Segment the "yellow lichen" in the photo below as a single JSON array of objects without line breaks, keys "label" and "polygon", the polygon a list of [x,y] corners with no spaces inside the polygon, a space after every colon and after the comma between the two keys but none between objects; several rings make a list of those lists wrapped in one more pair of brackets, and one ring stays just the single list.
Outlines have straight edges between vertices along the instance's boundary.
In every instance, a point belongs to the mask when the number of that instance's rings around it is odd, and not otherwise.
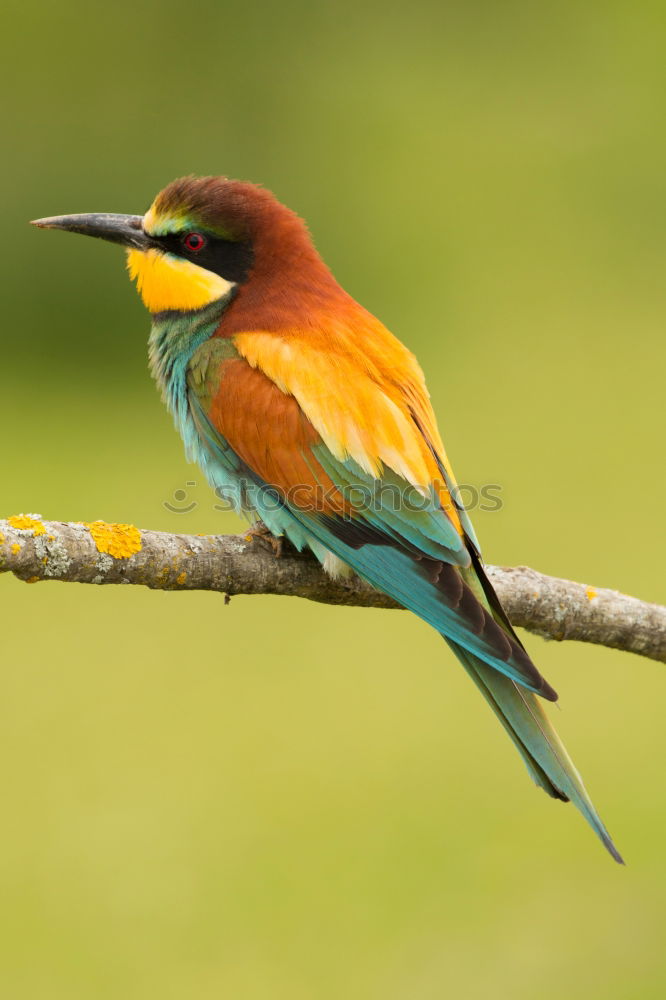
[{"label": "yellow lichen", "polygon": [[596,590],[592,587],[588,587],[586,590],[586,596],[589,601],[594,600],[598,595]]},{"label": "yellow lichen", "polygon": [[28,578],[23,581],[29,584],[32,584],[40,581],[41,578],[38,576],[33,576]]},{"label": "yellow lichen", "polygon": [[142,545],[140,531],[132,524],[111,524],[101,521],[96,521],[91,523],[83,522],[89,530],[97,549],[101,553],[107,554],[117,559],[128,558],[141,550]]},{"label": "yellow lichen", "polygon": [[14,555],[19,553],[21,549],[21,545],[19,543],[15,543],[11,546],[11,550]]},{"label": "yellow lichen", "polygon": [[5,537],[3,533],[1,531],[0,534],[0,544],[3,544],[5,541]]},{"label": "yellow lichen", "polygon": [[40,519],[27,515],[21,514],[12,516],[7,519],[9,526],[17,530],[31,530],[34,537],[35,536],[46,534],[46,530]]},{"label": "yellow lichen", "polygon": [[176,581],[179,586],[183,586],[185,584],[187,577],[186,571],[182,571],[179,575],[176,580]]}]

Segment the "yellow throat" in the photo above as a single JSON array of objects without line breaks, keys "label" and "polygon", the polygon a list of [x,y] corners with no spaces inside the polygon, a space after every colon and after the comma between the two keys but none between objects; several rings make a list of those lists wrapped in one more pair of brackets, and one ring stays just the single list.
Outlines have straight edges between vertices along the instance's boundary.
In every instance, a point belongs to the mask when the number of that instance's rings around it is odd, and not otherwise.
[{"label": "yellow throat", "polygon": [[200,309],[221,298],[234,288],[235,284],[214,273],[183,259],[152,249],[146,251],[132,249],[127,252],[127,264],[131,280],[136,280],[138,290],[146,307],[153,313],[169,310],[188,311]]}]

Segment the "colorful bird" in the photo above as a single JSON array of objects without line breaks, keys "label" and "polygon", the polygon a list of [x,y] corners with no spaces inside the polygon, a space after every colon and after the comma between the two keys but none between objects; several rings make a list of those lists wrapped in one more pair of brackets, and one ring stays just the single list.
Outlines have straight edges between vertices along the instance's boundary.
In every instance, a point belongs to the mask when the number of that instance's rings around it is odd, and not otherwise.
[{"label": "colorful bird", "polygon": [[375,318],[342,289],[316,251],[304,222],[262,187],[221,177],[187,177],[168,184],[144,216],[93,214],[37,219],[36,227],[70,230],[126,246],[129,272],[152,316],[149,352],[151,370],[183,438],[188,458],[199,463],[212,486],[232,500],[237,510],[262,523],[275,538],[287,538],[299,551],[308,546],[330,574],[354,572],[432,625],[448,643],[512,739],[535,782],[553,798],[574,802],[617,862],[622,860],[598,815],[575,768],[540,704],[540,698],[555,702],[557,695],[535,667],[510,623],[488,579],[470,520],[457,500],[455,480],[442,444],[421,369],[413,355]]}]

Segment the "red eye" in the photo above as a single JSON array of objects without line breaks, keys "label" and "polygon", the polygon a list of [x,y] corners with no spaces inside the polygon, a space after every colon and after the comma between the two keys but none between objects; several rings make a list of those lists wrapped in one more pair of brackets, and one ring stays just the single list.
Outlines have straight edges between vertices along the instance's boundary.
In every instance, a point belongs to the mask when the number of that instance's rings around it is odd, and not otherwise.
[{"label": "red eye", "polygon": [[198,252],[205,246],[206,240],[204,236],[196,232],[192,232],[187,235],[184,240],[184,244],[189,251],[193,252]]}]

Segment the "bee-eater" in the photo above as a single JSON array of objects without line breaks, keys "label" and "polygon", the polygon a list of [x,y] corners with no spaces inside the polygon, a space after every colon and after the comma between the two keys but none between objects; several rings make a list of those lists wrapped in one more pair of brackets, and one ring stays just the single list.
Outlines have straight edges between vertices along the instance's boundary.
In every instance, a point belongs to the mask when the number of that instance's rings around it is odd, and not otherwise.
[{"label": "bee-eater", "polygon": [[160,192],[145,215],[83,214],[36,220],[35,225],[98,237],[127,247],[128,269],[152,318],[149,346],[150,368],[185,443],[188,459],[199,462],[210,484],[252,520],[260,521],[276,539],[285,537],[299,550],[309,547],[330,574],[353,571],[433,626],[448,643],[514,742],[536,784],[554,798],[575,803],[617,862],[621,860],[574,766],[544,712],[539,697],[554,702],[558,696],[536,668],[513,629],[487,577],[472,525],[458,498],[455,480],[443,447],[422,372],[413,354],[339,285],[316,251],[304,222],[263,187],[222,177],[177,179]]}]

